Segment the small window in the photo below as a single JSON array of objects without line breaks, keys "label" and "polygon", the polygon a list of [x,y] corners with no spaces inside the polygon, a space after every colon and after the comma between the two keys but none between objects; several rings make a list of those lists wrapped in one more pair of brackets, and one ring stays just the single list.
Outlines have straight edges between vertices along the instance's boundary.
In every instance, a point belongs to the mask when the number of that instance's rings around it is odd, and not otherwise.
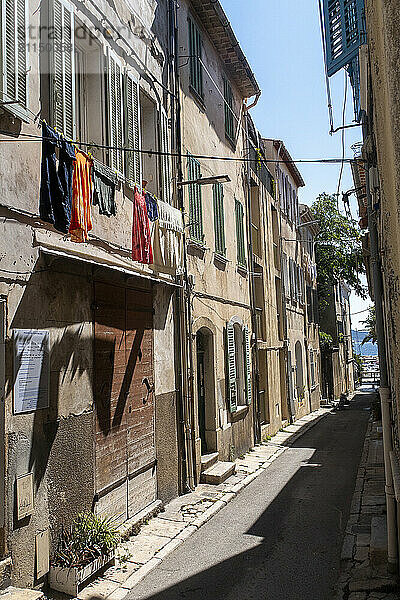
[{"label": "small window", "polygon": [[224,97],[225,129],[225,133],[227,137],[231,142],[235,142],[235,122],[233,110],[233,95],[232,88],[229,82],[224,78]]},{"label": "small window", "polygon": [[201,61],[202,55],[202,42],[200,33],[194,22],[189,17],[188,21],[189,33],[189,53],[190,57],[189,61],[190,69],[190,85],[194,91],[198,94],[201,99],[204,99],[203,92],[203,73]]},{"label": "small window", "polygon": [[123,122],[122,118],[123,112],[122,67],[121,63],[117,57],[113,52],[108,51],[108,97],[109,131],[109,145],[113,147],[110,152],[110,166],[121,174],[123,171],[123,154],[122,150],[123,140]]},{"label": "small window", "polygon": [[[191,240],[203,244],[204,240],[203,230],[202,209],[202,202],[201,187],[198,183],[188,185],[189,199],[189,233]],[[188,180],[198,180],[201,176],[200,163],[188,154],[187,162],[188,160]]]},{"label": "small window", "polygon": [[224,215],[224,204],[223,185],[220,183],[215,183],[213,186],[213,194],[214,216],[215,242],[215,252],[220,255],[225,256],[226,251],[225,244]]},{"label": "small window", "polygon": [[248,327],[242,325],[235,317],[227,323],[226,331],[227,353],[227,382],[229,409],[231,413],[236,412],[238,405],[251,405],[252,395],[251,353],[250,342],[250,336]]},{"label": "small window", "polygon": [[244,212],[242,203],[235,199],[235,218],[236,226],[237,248],[237,261],[238,265],[245,268],[246,266],[245,238],[244,237]]},{"label": "small window", "polygon": [[28,28],[27,19],[27,11],[26,0],[2,0],[2,21],[1,44],[2,67],[1,88],[2,96],[1,101],[7,103],[3,106],[16,116],[26,121],[28,118],[24,109],[27,107],[27,50],[28,46],[27,41],[27,32]]}]

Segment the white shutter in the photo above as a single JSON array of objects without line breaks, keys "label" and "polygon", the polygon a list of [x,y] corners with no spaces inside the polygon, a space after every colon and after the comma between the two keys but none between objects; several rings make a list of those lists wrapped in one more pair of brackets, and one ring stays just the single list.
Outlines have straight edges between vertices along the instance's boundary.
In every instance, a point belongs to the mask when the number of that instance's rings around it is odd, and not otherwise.
[{"label": "white shutter", "polygon": [[[162,190],[162,200],[170,204],[171,202],[171,179],[170,158],[169,154],[163,154],[160,161],[161,166]],[[164,108],[160,106],[160,147],[162,153],[170,153],[170,140],[167,114]]]},{"label": "white shutter", "polygon": [[228,384],[227,386],[228,390],[228,396],[229,406],[230,412],[236,412],[237,408],[237,393],[236,370],[235,345],[235,341],[234,326],[232,322],[228,322],[226,327],[227,345],[227,350]]},{"label": "white shutter", "polygon": [[[126,72],[125,77],[125,147],[141,150],[140,115],[139,86],[137,81],[130,73]],[[125,161],[126,177],[133,182],[141,185],[142,181],[141,162],[141,152],[125,152]]]},{"label": "white shutter", "polygon": [[112,51],[108,50],[108,67],[107,71],[108,89],[109,136],[109,145],[112,146],[110,153],[110,166],[119,173],[123,173],[123,114],[122,109],[123,105],[122,100],[123,96],[122,83],[122,67],[120,61]]},{"label": "white shutter", "polygon": [[27,105],[27,64],[28,60],[27,47],[28,49],[27,38],[28,14],[26,0],[2,0],[0,4],[2,29],[1,36],[2,72],[1,83],[2,101],[7,102],[16,101],[16,105],[10,104],[5,106],[14,113],[26,120],[26,116],[23,110]]},{"label": "white shutter", "polygon": [[250,346],[250,339],[249,330],[247,326],[245,326],[243,331],[244,333],[244,353],[245,375],[246,380],[245,383],[245,394],[246,404],[249,405],[251,404],[252,394],[252,376],[251,369]]},{"label": "white shutter", "polygon": [[51,74],[52,124],[61,133],[71,139],[75,139],[75,76],[74,53],[74,18],[73,7],[65,0],[52,0],[52,17],[53,37],[50,41],[51,47]]}]

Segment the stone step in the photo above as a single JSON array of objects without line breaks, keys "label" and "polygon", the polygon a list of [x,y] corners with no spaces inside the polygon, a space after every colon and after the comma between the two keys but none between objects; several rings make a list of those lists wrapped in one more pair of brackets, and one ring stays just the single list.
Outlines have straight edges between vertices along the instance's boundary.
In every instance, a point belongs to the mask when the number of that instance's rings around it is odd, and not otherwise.
[{"label": "stone step", "polygon": [[210,484],[217,485],[223,482],[230,476],[235,473],[236,465],[232,462],[228,462],[218,461],[217,463],[202,473],[201,474],[201,482]]},{"label": "stone step", "polygon": [[37,590],[17,588],[12,586],[10,586],[5,589],[0,591],[0,600],[41,600],[45,598],[43,592]]},{"label": "stone step", "polygon": [[374,566],[385,565],[387,561],[387,523],[386,516],[378,516],[371,519],[371,529],[370,552],[370,560]]},{"label": "stone step", "polygon": [[214,465],[218,460],[219,454],[218,452],[213,452],[215,453],[210,453],[202,455],[201,458],[201,473],[202,473]]}]

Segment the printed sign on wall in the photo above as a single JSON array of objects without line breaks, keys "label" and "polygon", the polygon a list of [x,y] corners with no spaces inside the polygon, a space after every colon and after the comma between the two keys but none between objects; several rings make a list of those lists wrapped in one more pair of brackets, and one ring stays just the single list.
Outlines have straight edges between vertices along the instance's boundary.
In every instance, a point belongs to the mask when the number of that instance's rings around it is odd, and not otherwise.
[{"label": "printed sign on wall", "polygon": [[49,331],[43,330],[32,330],[14,329],[14,414],[29,412],[49,407],[49,378],[50,374],[49,363]]},{"label": "printed sign on wall", "polygon": [[20,520],[32,514],[34,509],[33,488],[33,473],[28,473],[17,477],[16,481],[17,509],[17,519]]}]

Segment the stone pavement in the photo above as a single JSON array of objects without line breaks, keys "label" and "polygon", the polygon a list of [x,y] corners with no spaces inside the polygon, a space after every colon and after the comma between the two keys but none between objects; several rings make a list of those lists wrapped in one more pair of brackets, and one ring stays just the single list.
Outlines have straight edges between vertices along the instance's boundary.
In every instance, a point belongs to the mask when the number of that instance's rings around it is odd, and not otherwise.
[{"label": "stone pavement", "polygon": [[[119,545],[117,551],[117,558],[115,566],[109,568],[91,583],[82,589],[78,596],[78,600],[122,600],[139,581],[160,564],[164,558],[172,552],[233,499],[302,435],[328,413],[330,409],[322,408],[297,421],[276,434],[271,440],[262,442],[236,461],[236,473],[219,485],[199,484],[194,492],[178,497],[165,506],[164,510],[144,524],[138,533]],[[48,590],[45,597],[49,600],[60,600],[66,597]]]},{"label": "stone pavement", "polygon": [[386,511],[384,490],[385,484],[382,431],[381,421],[370,420],[366,436],[362,456],[359,467],[353,499],[342,550],[342,568],[338,583],[337,600],[399,600],[400,594],[396,579],[387,572]]}]

